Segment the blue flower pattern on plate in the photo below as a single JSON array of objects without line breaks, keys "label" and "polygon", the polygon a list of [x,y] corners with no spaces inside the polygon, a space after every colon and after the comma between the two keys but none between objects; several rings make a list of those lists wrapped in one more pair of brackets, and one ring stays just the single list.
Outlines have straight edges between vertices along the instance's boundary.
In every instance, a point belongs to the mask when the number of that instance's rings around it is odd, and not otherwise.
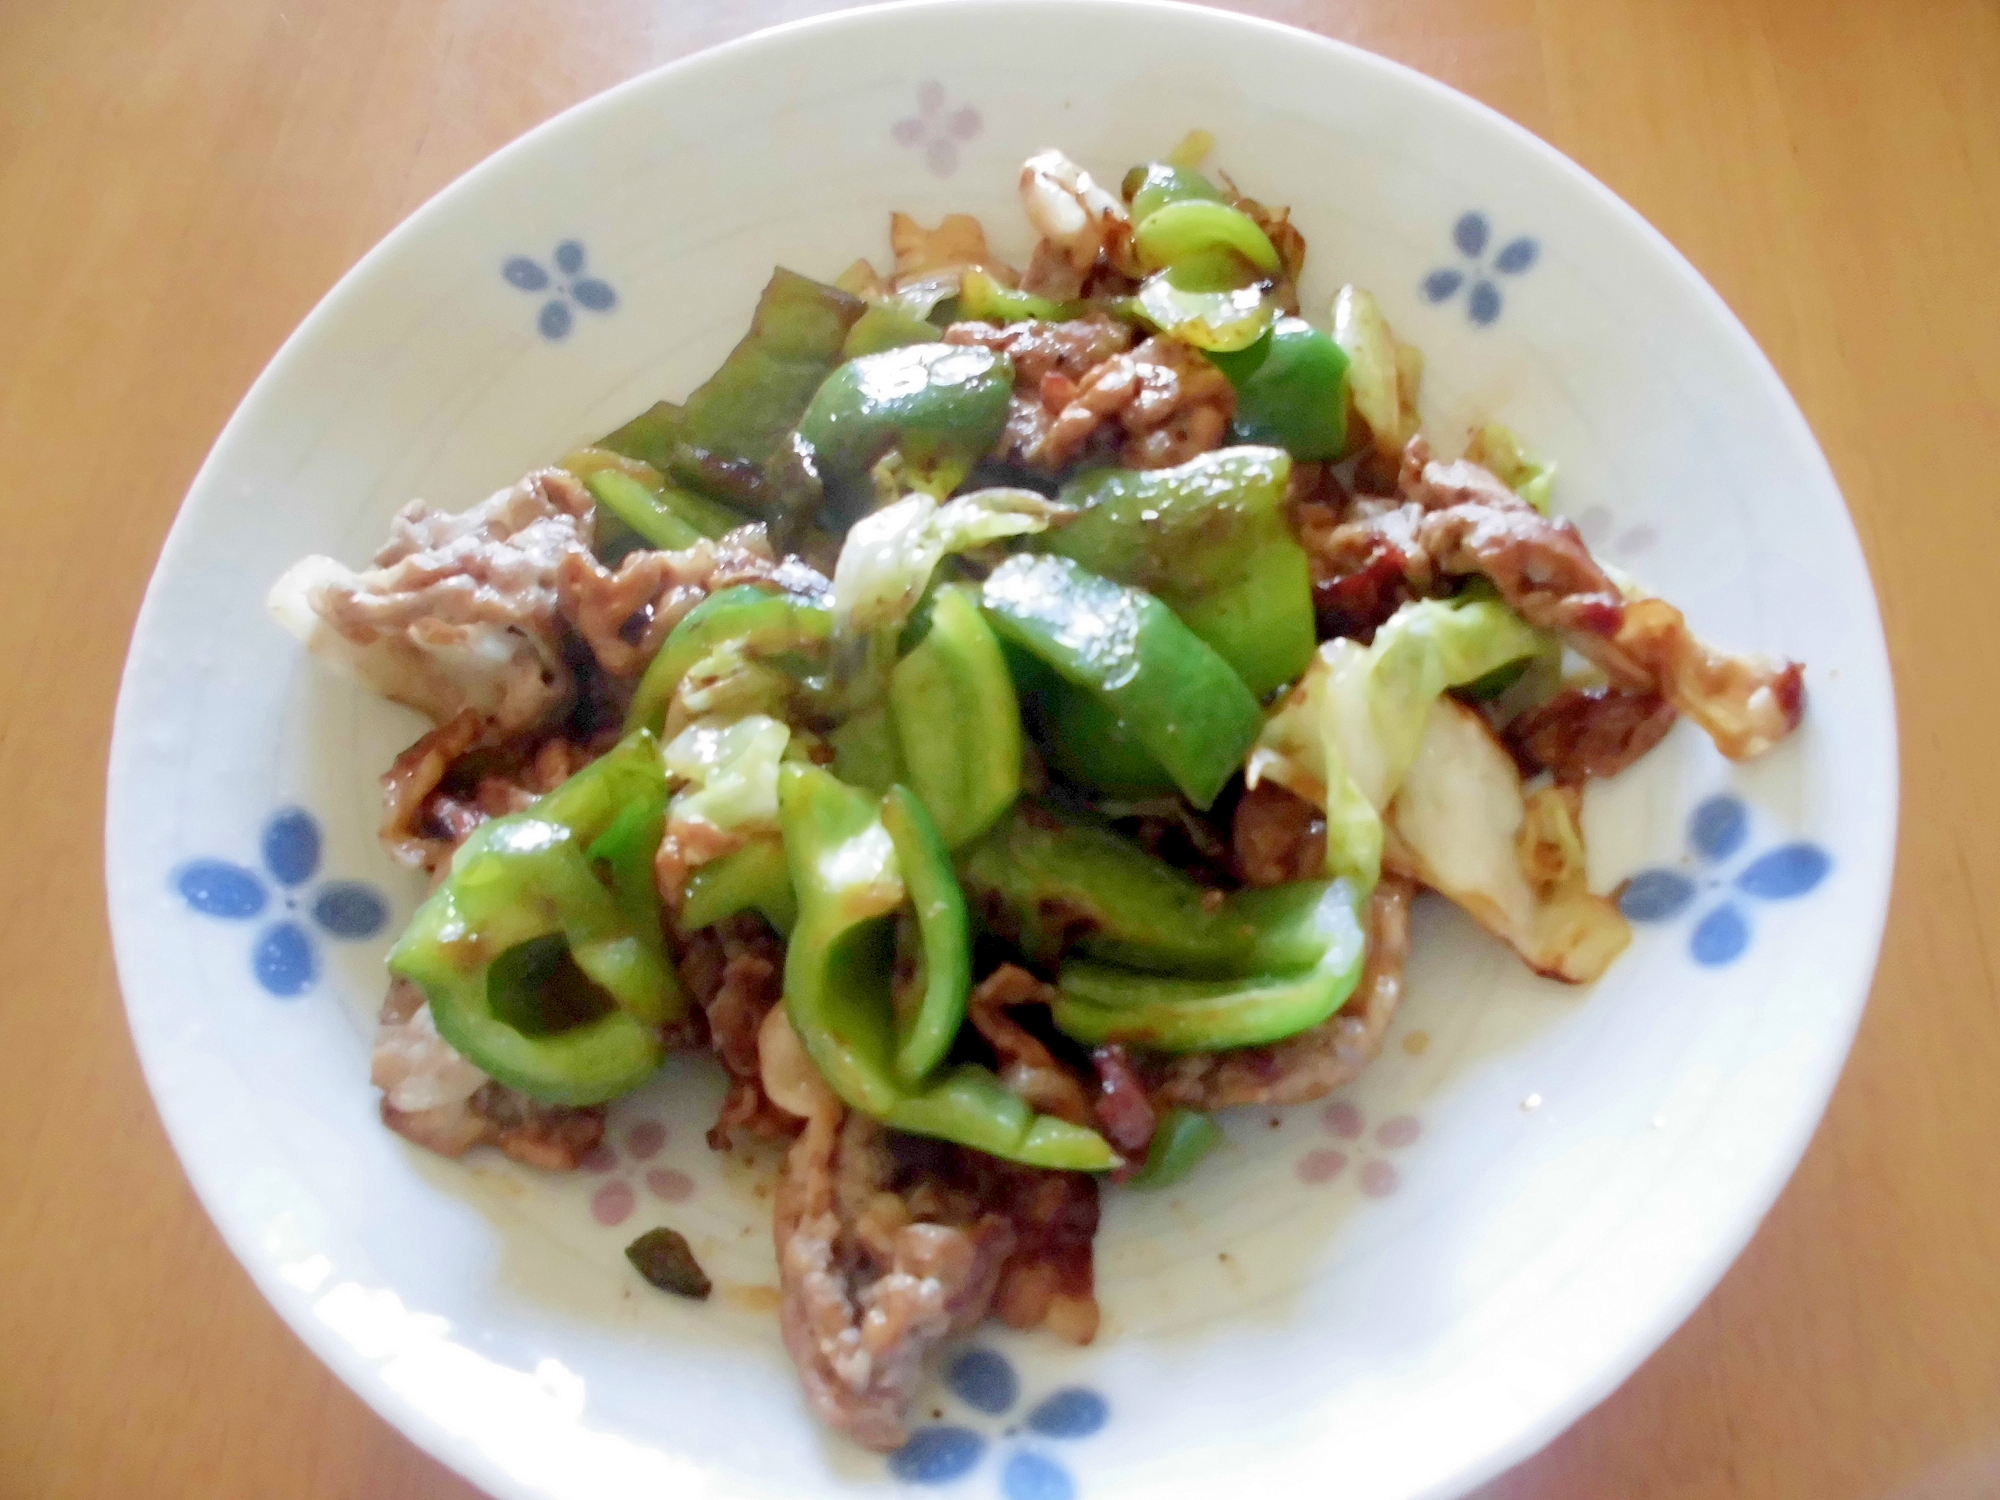
[{"label": "blue flower pattern on plate", "polygon": [[[1733,794],[1721,793],[1704,800],[1695,810],[1689,821],[1689,843],[1694,859],[1709,870],[1698,878],[1674,869],[1652,867],[1629,879],[1618,898],[1620,910],[1633,922],[1664,922],[1676,919],[1692,907],[1701,891],[1724,885],[1723,868],[1743,849],[1750,837],[1750,816],[1744,802]],[[1831,869],[1831,858],[1818,844],[1802,840],[1780,844],[1757,855],[1726,881],[1735,894],[1767,901],[1792,899],[1807,894],[1822,882]],[[1753,933],[1748,915],[1734,896],[1727,896],[1697,920],[1689,938],[1690,955],[1702,966],[1717,967],[1733,962],[1747,950]]]},{"label": "blue flower pattern on plate", "polygon": [[1434,304],[1444,303],[1469,284],[1468,315],[1476,325],[1491,325],[1502,312],[1503,297],[1495,277],[1515,277],[1531,269],[1540,257],[1540,244],[1531,236],[1522,235],[1509,240],[1488,262],[1485,255],[1493,237],[1490,223],[1482,212],[1470,211],[1461,215],[1453,226],[1452,239],[1468,266],[1435,269],[1425,277],[1419,290],[1425,299]]},{"label": "blue flower pattern on plate", "polygon": [[533,294],[552,292],[539,311],[537,326],[543,337],[554,342],[567,336],[574,325],[571,303],[593,312],[607,313],[617,305],[617,294],[606,281],[585,274],[586,252],[581,242],[566,239],[554,247],[552,258],[555,269],[553,274],[537,260],[521,255],[510,256],[501,267],[504,279],[519,290]]},{"label": "blue flower pattern on plate", "polygon": [[[887,1462],[891,1475],[910,1484],[942,1486],[969,1475],[981,1463],[993,1441],[970,1425],[942,1424],[919,1429]],[[1018,1425],[1006,1427],[999,1436],[1002,1442],[1027,1434],[1032,1439],[1075,1440],[1092,1436],[1108,1422],[1109,1405],[1100,1394],[1084,1386],[1058,1388],[1035,1405]],[[1022,1385],[1011,1363],[995,1350],[978,1346],[959,1355],[947,1369],[946,1384],[965,1405],[988,1418],[1004,1418],[1019,1402]],[[1074,1500],[1079,1491],[1067,1468],[1054,1456],[1028,1441],[1008,1447],[1000,1466],[997,1490],[1004,1500]]]},{"label": "blue flower pattern on plate", "polygon": [[304,993],[316,980],[319,968],[313,928],[339,940],[360,940],[380,932],[388,917],[387,903],[372,887],[357,881],[329,880],[308,893],[306,887],[320,869],[323,842],[318,824],[304,809],[282,808],[264,825],[259,842],[264,875],[238,864],[215,858],[197,858],[178,867],[171,876],[171,888],[197,913],[224,920],[247,922],[273,906],[274,893],[266,884],[267,875],[285,911],[258,934],[251,948],[251,972],[259,984],[274,997],[289,999]]}]

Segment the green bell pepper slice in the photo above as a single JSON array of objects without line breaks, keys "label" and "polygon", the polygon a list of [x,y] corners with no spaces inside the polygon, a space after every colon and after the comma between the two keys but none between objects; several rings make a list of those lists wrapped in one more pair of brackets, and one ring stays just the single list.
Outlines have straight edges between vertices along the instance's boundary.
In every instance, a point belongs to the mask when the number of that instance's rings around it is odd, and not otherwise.
[{"label": "green bell pepper slice", "polygon": [[865,311],[866,303],[840,290],[779,267],[761,292],[749,330],[712,376],[690,396],[680,412],[671,451],[660,467],[697,491],[772,520],[774,498],[765,482],[764,465],[778,454],[818,387],[840,360],[848,332]]},{"label": "green bell pepper slice", "polygon": [[601,438],[592,446],[643,462],[664,474],[674,456],[683,420],[682,407],[661,400],[628,422]]},{"label": "green bell pepper slice", "polygon": [[[895,1068],[900,1048],[892,995],[893,915],[906,898],[903,865],[876,801],[816,767],[788,763],[780,772],[781,823],[800,915],[785,956],[784,995],[787,1017],[822,1077],[847,1106],[912,1132],[950,1140],[1011,1160],[1076,1170],[1107,1170],[1119,1161],[1101,1135],[1039,1117],[989,1071],[969,1064],[913,1088]],[[947,864],[918,876],[918,887],[939,896],[952,877]],[[948,937],[948,926],[935,912],[928,932],[919,908],[919,934],[924,942]],[[931,866],[943,851],[909,840],[914,862]],[[926,975],[953,961],[948,953],[924,954]],[[922,812],[912,797],[894,817]]]},{"label": "green bell pepper slice", "polygon": [[1089,304],[1080,300],[1058,301],[1004,286],[984,270],[974,267],[965,271],[962,277],[957,313],[960,318],[1002,325],[1022,321],[1060,321],[1081,317]]},{"label": "green bell pepper slice", "polygon": [[585,856],[594,869],[601,867],[608,876],[612,894],[627,922],[643,938],[651,938],[665,960],[662,933],[662,905],[654,867],[665,830],[665,801],[648,799],[627,804],[604,832],[588,845]]},{"label": "green bell pepper slice", "polygon": [[[639,1087],[665,1056],[657,1025],[686,1003],[670,970],[626,920],[613,896],[596,880],[570,829],[523,812],[481,825],[454,856],[448,876],[423,904],[389,955],[389,969],[423,988],[441,1037],[498,1081],[546,1102],[574,1105],[598,1104]],[[502,1014],[521,975],[503,968],[496,996],[496,960],[523,946],[558,934],[578,969],[611,997],[616,1006],[579,1024],[545,1034],[525,1031]]]},{"label": "green bell pepper slice", "polygon": [[[1174,467],[1144,471],[1109,468],[1084,473],[1063,486],[1058,498],[1080,512],[1071,522],[1036,539],[1036,546],[1079,563],[1101,576],[1154,594],[1233,668],[1253,695],[1261,696],[1299,676],[1313,654],[1315,630],[1309,559],[1292,531],[1285,508],[1293,460],[1279,448],[1240,446],[1209,452]],[[1140,727],[1129,715],[1123,716],[1136,733]]]},{"label": "green bell pepper slice", "polygon": [[956,849],[984,831],[1018,798],[1022,784],[1023,743],[1019,704],[1000,642],[980,611],[974,590],[953,584],[938,589],[933,598],[928,631],[890,673],[889,701],[905,776],[938,827],[946,846]]},{"label": "green bell pepper slice", "polygon": [[845,527],[874,508],[876,495],[869,471],[893,449],[901,454],[909,483],[942,499],[956,489],[997,440],[1005,422],[1013,389],[1010,361],[984,348],[934,342],[908,345],[848,360],[828,375],[799,419],[795,440],[811,453],[834,524]]},{"label": "green bell pepper slice", "polygon": [[1243,262],[1243,281],[1276,275],[1281,268],[1281,258],[1266,234],[1249,215],[1227,203],[1195,197],[1185,197],[1162,203],[1136,222],[1133,239],[1135,253],[1142,268],[1151,271],[1180,267],[1200,260],[1209,262],[1218,250]]},{"label": "green bell pepper slice", "polygon": [[1108,828],[1034,804],[1024,804],[959,856],[960,881],[1006,924],[1005,935],[1037,963],[1055,963],[1069,941],[1094,958],[1171,976],[1232,977],[1304,969],[1317,962],[1325,947],[1319,905],[1328,884],[1314,881],[1232,893],[1217,903],[1213,892]]},{"label": "green bell pepper slice", "polygon": [[895,726],[886,703],[878,702],[854,714],[825,737],[834,750],[833,772],[843,783],[880,795],[907,777]]},{"label": "green bell pepper slice", "polygon": [[1207,1114],[1177,1107],[1170,1110],[1160,1119],[1142,1165],[1125,1183],[1130,1187],[1155,1190],[1174,1185],[1186,1178],[1200,1161],[1224,1139],[1223,1132]]},{"label": "green bell pepper slice", "polygon": [[781,838],[758,837],[736,850],[698,866],[689,877],[678,919],[682,932],[694,932],[750,909],[759,912],[780,935],[789,935],[797,920],[797,903]]},{"label": "green bell pepper slice", "polygon": [[897,1010],[895,1072],[905,1085],[920,1085],[943,1060],[965,1019],[971,984],[971,943],[968,913],[943,837],[919,798],[907,787],[897,785],[882,798],[880,817],[893,845],[916,920],[920,951],[919,982],[910,987],[917,1003]]},{"label": "green bell pepper slice", "polygon": [[1264,722],[1256,699],[1233,668],[1154,595],[1101,577],[1065,556],[1020,554],[1005,561],[984,583],[980,603],[997,632],[1046,664],[1066,681],[1099,697],[1131,730],[1184,795],[1197,807],[1207,808],[1241,764]]},{"label": "green bell pepper slice", "polygon": [[1205,352],[1232,352],[1251,347],[1271,328],[1276,317],[1276,305],[1261,287],[1217,285],[1218,277],[1209,263],[1204,262],[1179,270],[1161,270],[1145,278],[1131,300],[1132,310],[1148,325]]},{"label": "green bell pepper slice", "polygon": [[877,302],[870,304],[848,331],[841,350],[841,359],[846,360],[914,344],[936,342],[938,327],[915,313],[891,303]]},{"label": "green bell pepper slice", "polygon": [[1225,373],[1238,395],[1231,433],[1240,443],[1275,445],[1302,461],[1336,461],[1345,449],[1348,355],[1330,336],[1297,317],[1282,317],[1257,344],[1236,353],[1211,353],[1207,357]]},{"label": "green bell pepper slice", "polygon": [[[1307,968],[1234,979],[1193,979],[1150,974],[1091,960],[1073,960],[1062,965],[1053,1015],[1058,1030],[1090,1046],[1116,1042],[1166,1052],[1206,1051],[1260,1045],[1308,1030],[1336,1012],[1357,985],[1365,961],[1366,940],[1352,883],[1340,880],[1273,889],[1314,891],[1316,899],[1304,925],[1321,946],[1316,960]],[[1293,939],[1302,937],[1296,912],[1290,914]]]},{"label": "green bell pepper slice", "polygon": [[766,658],[794,653],[812,653],[822,648],[831,634],[831,610],[823,603],[800,595],[771,592],[752,584],[739,584],[706,597],[679,621],[643,674],[624,722],[628,732],[643,728],[660,733],[673,697],[687,674],[702,659],[725,644],[735,643],[752,658]]},{"label": "green bell pepper slice", "polygon": [[1175,793],[1175,785],[1149,753],[1131,728],[1102,700],[1059,679],[1052,679],[1040,696],[1041,746],[1050,766],[1068,781],[1106,796],[1137,801]]},{"label": "green bell pepper slice", "polygon": [[649,546],[660,550],[677,551],[693,546],[702,539],[704,534],[676,513],[656,494],[630,475],[611,469],[601,469],[585,478],[585,487],[597,504],[635,533]]},{"label": "green bell pepper slice", "polygon": [[1121,182],[1121,189],[1130,206],[1130,216],[1135,225],[1141,224],[1162,206],[1183,201],[1227,203],[1226,195],[1201,172],[1165,161],[1157,161],[1132,167]]}]

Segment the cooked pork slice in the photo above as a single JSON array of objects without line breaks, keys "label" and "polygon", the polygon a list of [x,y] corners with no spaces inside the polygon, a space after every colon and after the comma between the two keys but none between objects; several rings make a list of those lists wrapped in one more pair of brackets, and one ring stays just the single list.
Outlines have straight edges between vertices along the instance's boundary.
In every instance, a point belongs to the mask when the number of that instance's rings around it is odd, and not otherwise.
[{"label": "cooked pork slice", "polygon": [[1606,672],[1615,688],[1657,693],[1703,728],[1727,757],[1742,760],[1762,754],[1788,735],[1804,714],[1802,667],[1720,652],[1695,637],[1679,610],[1657,597],[1628,596],[1596,561],[1570,521],[1541,515],[1488,471],[1465,460],[1445,465],[1431,460],[1424,439],[1416,437],[1405,452],[1401,488],[1425,512],[1416,532],[1422,549],[1441,573],[1484,575],[1526,621],[1551,631]]},{"label": "cooked pork slice", "polygon": [[761,918],[744,913],[692,934],[679,962],[681,977],[704,1012],[710,1045],[729,1076],[729,1088],[708,1139],[713,1150],[728,1150],[731,1130],[739,1127],[762,1139],[788,1139],[798,1132],[798,1118],[773,1103],[763,1087],[759,1032],[782,998],[784,947]]},{"label": "cooked pork slice", "polygon": [[445,724],[470,707],[487,723],[489,737],[499,738],[556,718],[569,703],[575,686],[562,656],[556,577],[564,558],[589,554],[593,531],[590,497],[570,474],[554,469],[538,471],[462,513],[444,513],[414,501],[396,515],[389,540],[367,570],[356,572],[328,557],[313,556],[296,563],[271,589],[271,613],[316,654],[378,692]]},{"label": "cooked pork slice", "polygon": [[968,1007],[969,1020],[996,1052],[1002,1082],[1037,1110],[1085,1127],[1094,1124],[1090,1102],[1082,1083],[1056,1060],[1046,1045],[1006,1014],[1011,1007],[1052,1004],[1054,990],[1018,964],[999,967],[973,990]]},{"label": "cooked pork slice", "polygon": [[1570,688],[1524,712],[1507,725],[1504,738],[1525,774],[1550,771],[1559,784],[1580,785],[1588,779],[1612,777],[1643,756],[1666,734],[1678,717],[1674,708],[1662,695],[1649,691],[1632,692],[1601,688]]},{"label": "cooked pork slice", "polygon": [[762,525],[751,525],[678,551],[639,550],[627,554],[615,569],[605,567],[586,551],[563,558],[556,580],[562,612],[590,648],[599,666],[613,677],[634,677],[643,671],[674,626],[708,594],[742,583],[760,583],[801,593],[822,593],[828,580],[795,558],[775,559]]},{"label": "cooked pork slice", "polygon": [[830,1104],[815,1110],[788,1156],[776,1196],[775,1237],[781,1284],[781,1328],[811,1405],[830,1425],[877,1451],[894,1451],[908,1438],[907,1419],[929,1354],[945,1341],[974,1327],[986,1315],[1016,1236],[1005,1216],[984,1212],[966,1224],[926,1221],[896,1189],[897,1164],[878,1123]]}]

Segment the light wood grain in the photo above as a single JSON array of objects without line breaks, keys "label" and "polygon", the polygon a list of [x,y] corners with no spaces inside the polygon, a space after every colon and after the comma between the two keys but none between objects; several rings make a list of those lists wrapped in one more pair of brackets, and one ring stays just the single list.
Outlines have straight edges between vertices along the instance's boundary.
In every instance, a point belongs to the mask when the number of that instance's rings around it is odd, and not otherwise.
[{"label": "light wood grain", "polygon": [[[265,1308],[198,1209],[164,1140],[134,1063],[109,960],[100,875],[102,766],[123,646],[158,544],[204,451],[258,369],[325,288],[408,210],[497,145],[603,85],[758,25],[838,7],[812,0],[520,0],[506,8],[460,0],[111,0],[60,6],[0,0],[0,478],[9,569],[0,605],[0,774],[12,811],[0,874],[0,944],[10,968],[0,1019],[0,1496],[409,1497],[471,1494],[347,1395]],[[1814,424],[1846,489],[1881,595],[1898,682],[1905,773],[1900,867],[1884,960],[1853,1060],[1802,1169],[1741,1262],[1684,1328],[1621,1391],[1487,1496],[1951,1500],[2000,1494],[2000,797],[1997,787],[2000,510],[2000,9],[1986,0],[1266,0],[1244,7],[1380,50],[1467,90],[1549,138],[1638,207],[1707,274],[1768,350]]]}]

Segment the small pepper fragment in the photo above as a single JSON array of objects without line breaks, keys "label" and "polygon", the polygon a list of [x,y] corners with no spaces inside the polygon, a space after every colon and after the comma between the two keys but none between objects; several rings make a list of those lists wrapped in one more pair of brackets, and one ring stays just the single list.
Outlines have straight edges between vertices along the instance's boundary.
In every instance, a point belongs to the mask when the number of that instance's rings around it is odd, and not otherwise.
[{"label": "small pepper fragment", "polygon": [[1110,468],[1087,472],[1064,485],[1058,498],[1080,512],[1070,523],[1037,539],[1038,547],[1065,556],[1114,581],[1146,590],[1168,605],[1183,622],[1232,666],[1257,697],[1298,677],[1314,649],[1314,620],[1309,561],[1284,512],[1293,460],[1278,447],[1237,446],[1206,453],[1174,467],[1145,471]]},{"label": "small pepper fragment", "polygon": [[893,303],[873,301],[848,331],[840,353],[844,361],[905,346],[936,341],[938,332],[936,326],[915,313]]},{"label": "small pepper fragment", "polygon": [[926,634],[890,672],[889,701],[907,780],[936,823],[946,845],[955,849],[981,833],[1013,803],[1021,791],[1023,746],[1018,698],[997,638],[979,610],[976,594],[962,586],[945,586],[934,593]]},{"label": "small pepper fragment", "polygon": [[1264,722],[1256,700],[1230,665],[1152,594],[1105,579],[1065,557],[1024,555],[1012,557],[989,576],[982,590],[981,605],[997,631],[1074,685],[1101,698],[1194,805],[1206,809],[1241,763]]},{"label": "small pepper fragment", "polygon": [[671,1228],[659,1227],[640,1235],[625,1250],[627,1258],[645,1280],[658,1289],[699,1301],[708,1299],[713,1284],[697,1262],[685,1237]]},{"label": "small pepper fragment", "polygon": [[1150,1143],[1143,1164],[1125,1183],[1131,1187],[1154,1190],[1174,1185],[1184,1179],[1204,1157],[1224,1140],[1223,1133],[1209,1116],[1198,1111],[1175,1107],[1163,1116]]},{"label": "small pepper fragment", "polygon": [[828,374],[799,419],[795,438],[812,456],[834,524],[845,527],[873,508],[875,494],[869,471],[891,450],[901,453],[906,481],[940,499],[952,493],[997,439],[1006,421],[1012,389],[1011,362],[985,348],[933,342],[906,345],[849,360]]}]

